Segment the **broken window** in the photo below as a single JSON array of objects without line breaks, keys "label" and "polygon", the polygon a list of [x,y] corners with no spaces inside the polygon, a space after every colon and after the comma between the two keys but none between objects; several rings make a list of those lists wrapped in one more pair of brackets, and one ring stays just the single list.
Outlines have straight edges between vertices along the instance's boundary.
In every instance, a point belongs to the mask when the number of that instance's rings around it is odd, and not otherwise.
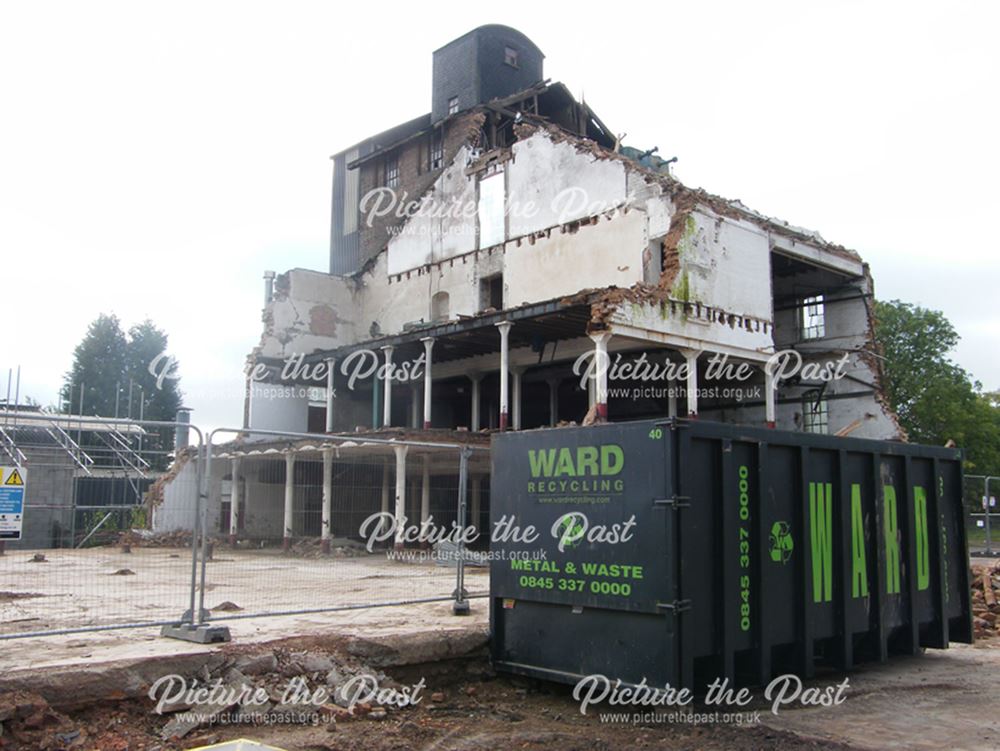
[{"label": "broken window", "polygon": [[431,137],[430,160],[430,169],[435,170],[443,167],[443,141],[440,129],[435,129]]},{"label": "broken window", "polygon": [[505,64],[518,69],[518,51],[510,46],[505,47],[504,60]]},{"label": "broken window", "polygon": [[505,238],[505,179],[503,171],[499,171],[480,180],[479,187],[478,213],[479,225],[479,247],[483,249],[497,245],[503,242]]},{"label": "broken window", "polygon": [[448,103],[448,114],[451,115],[457,113],[459,110],[459,100],[457,96],[449,98]]},{"label": "broken window", "polygon": [[488,309],[503,310],[503,278],[502,274],[497,274],[480,280],[480,309],[484,310]]},{"label": "broken window", "polygon": [[390,188],[396,188],[399,184],[399,165],[398,154],[393,153],[385,158],[384,171],[384,186]]},{"label": "broken window", "polygon": [[813,339],[825,337],[825,312],[824,299],[822,295],[804,298],[801,302],[800,330],[802,339]]},{"label": "broken window", "polygon": [[307,421],[307,432],[312,433],[326,433],[326,407],[312,406],[311,404],[308,408]]},{"label": "broken window", "polygon": [[803,429],[805,432],[825,434],[828,432],[828,407],[826,398],[805,397],[803,401]]}]

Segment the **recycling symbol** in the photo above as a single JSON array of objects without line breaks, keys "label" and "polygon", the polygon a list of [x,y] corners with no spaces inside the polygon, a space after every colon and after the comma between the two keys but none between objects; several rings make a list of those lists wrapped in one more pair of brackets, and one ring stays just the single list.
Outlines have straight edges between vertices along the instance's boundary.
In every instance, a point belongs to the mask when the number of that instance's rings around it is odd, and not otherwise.
[{"label": "recycling symbol", "polygon": [[559,537],[565,541],[565,547],[577,547],[583,539],[583,534],[585,531],[581,522],[571,516],[567,516],[560,524],[558,528]]},{"label": "recycling symbol", "polygon": [[772,561],[784,564],[791,558],[794,548],[794,544],[789,524],[784,521],[776,521],[772,526],[769,537],[770,549],[770,554]]}]

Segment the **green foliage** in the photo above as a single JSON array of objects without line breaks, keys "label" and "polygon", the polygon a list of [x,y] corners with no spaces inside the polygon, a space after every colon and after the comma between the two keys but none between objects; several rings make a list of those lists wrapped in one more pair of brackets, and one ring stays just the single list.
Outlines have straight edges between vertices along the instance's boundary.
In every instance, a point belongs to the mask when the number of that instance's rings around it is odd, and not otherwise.
[{"label": "green foliage", "polygon": [[884,385],[891,405],[912,441],[940,446],[950,440],[966,450],[967,471],[979,473],[1000,472],[1000,408],[996,394],[983,394],[979,383],[974,381],[968,373],[951,360],[950,353],[958,343],[959,337],[953,326],[941,312],[894,300],[876,303],[876,335],[884,354]]},{"label": "green foliage", "polygon": [[148,521],[147,508],[144,506],[138,506],[131,508],[129,529],[148,529]]},{"label": "green foliage", "polygon": [[[111,509],[101,511],[94,511],[86,512],[83,516],[83,530],[79,535],[78,540],[87,540],[82,544],[84,548],[95,547],[111,543],[118,539],[120,528],[119,520],[120,512],[115,510],[102,525],[102,521]],[[100,525],[96,532],[93,530]]]},{"label": "green foliage", "polygon": [[[165,369],[175,375],[177,371],[176,362],[169,364],[167,358],[168,336],[148,319],[130,328],[126,335],[117,316],[101,314],[89,327],[86,335],[74,351],[73,364],[66,376],[62,392],[63,409],[76,414],[129,417],[135,419],[173,421],[183,401],[177,377],[157,378]],[[173,439],[173,430],[152,430],[144,448],[156,451],[170,450]],[[81,411],[81,385],[83,389]]]},{"label": "green foliage", "polygon": [[[82,531],[78,531],[77,540],[83,540],[100,523],[100,528],[83,544],[85,548],[101,546],[111,544],[119,540],[120,533],[133,529],[147,529],[147,509],[143,506],[114,508],[108,507],[102,510],[95,510],[82,513]],[[110,516],[102,525],[101,522],[110,511]]]},{"label": "green foliage", "polygon": [[127,342],[117,316],[101,314],[89,327],[86,335],[74,351],[73,365],[66,377],[62,395],[71,413],[80,414],[111,416],[115,414],[115,388],[120,382],[125,371]]}]

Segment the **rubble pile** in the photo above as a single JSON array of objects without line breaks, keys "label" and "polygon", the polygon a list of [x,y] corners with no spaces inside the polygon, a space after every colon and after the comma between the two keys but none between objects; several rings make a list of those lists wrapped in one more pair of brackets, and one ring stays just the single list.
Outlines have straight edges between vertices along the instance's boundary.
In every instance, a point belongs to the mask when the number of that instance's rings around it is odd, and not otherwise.
[{"label": "rubble pile", "polygon": [[335,724],[359,719],[384,720],[391,712],[404,711],[410,704],[403,699],[403,687],[383,672],[333,654],[314,651],[295,651],[280,648],[268,653],[233,657],[213,670],[203,667],[200,674],[190,678],[187,684],[216,689],[210,694],[218,699],[196,707],[181,699],[155,708],[161,716],[167,718],[159,733],[164,741],[177,740],[204,726],[270,722],[286,724]]},{"label": "rubble pile", "polygon": [[100,722],[85,713],[63,713],[50,706],[43,696],[25,691],[0,693],[0,749],[86,749],[187,748],[217,741],[219,732],[232,726],[297,725],[324,726],[333,733],[338,723],[385,720],[417,705],[444,701],[444,695],[401,685],[381,671],[355,658],[318,650],[303,651],[280,647],[261,653],[232,654],[212,668],[205,664],[193,675],[166,675],[148,687],[151,695],[131,708],[110,709],[100,706]]},{"label": "rubble pile", "polygon": [[322,540],[318,538],[303,538],[294,542],[288,551],[290,555],[307,558],[321,558],[325,557],[340,558],[348,558],[364,556],[368,553],[361,543],[340,539],[333,541],[329,554],[323,554],[322,549]]},{"label": "rubble pile", "polygon": [[994,637],[1000,634],[1000,563],[989,565],[971,565],[971,581],[974,637],[978,640]]},{"label": "rubble pile", "polygon": [[170,532],[154,533],[150,530],[138,529],[133,529],[120,533],[116,541],[109,544],[128,545],[133,547],[154,548],[175,548],[179,547],[190,548],[192,540],[190,532],[181,530]]}]

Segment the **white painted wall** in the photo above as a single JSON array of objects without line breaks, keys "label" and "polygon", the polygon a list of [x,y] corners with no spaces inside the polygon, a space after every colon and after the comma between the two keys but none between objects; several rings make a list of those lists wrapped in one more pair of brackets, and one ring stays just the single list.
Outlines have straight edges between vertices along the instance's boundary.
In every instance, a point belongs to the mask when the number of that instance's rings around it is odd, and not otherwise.
[{"label": "white painted wall", "polygon": [[681,268],[673,288],[676,296],[686,280],[690,300],[720,307],[732,313],[757,317],[768,321],[772,321],[772,295],[770,271],[770,251],[767,233],[749,222],[714,215],[707,210],[698,210],[691,213],[685,232],[678,246]]},{"label": "white painted wall", "polygon": [[357,340],[356,300],[353,283],[349,279],[320,272],[298,269],[287,272],[287,294],[279,293],[273,301],[266,306],[264,313],[265,327],[259,348],[260,354],[266,357],[285,357],[298,353],[309,353],[319,349],[328,349]]},{"label": "white painted wall", "polygon": [[507,307],[548,300],[575,293],[585,289],[613,286],[630,287],[643,279],[642,255],[647,245],[646,216],[642,211],[632,210],[627,212],[599,218],[596,224],[586,224],[572,230],[558,226],[545,236],[533,240],[508,243],[504,257],[504,277]]},{"label": "white painted wall", "polygon": [[516,142],[512,147],[512,159],[508,166],[508,237],[513,239],[582,218],[596,215],[624,205],[627,199],[625,166],[621,161],[597,157],[586,151],[581,151],[568,141],[555,142],[546,131],[538,131],[529,138]]},{"label": "white painted wall", "polygon": [[196,477],[197,473],[197,460],[187,462],[171,480],[165,483],[162,502],[153,508],[151,526],[154,533],[166,533],[181,530],[189,531],[193,529],[198,492]]},{"label": "white painted wall", "polygon": [[259,382],[254,382],[251,387],[250,400],[250,428],[291,432],[306,432],[308,425],[308,410],[309,404],[308,389],[301,386],[289,386]]}]

